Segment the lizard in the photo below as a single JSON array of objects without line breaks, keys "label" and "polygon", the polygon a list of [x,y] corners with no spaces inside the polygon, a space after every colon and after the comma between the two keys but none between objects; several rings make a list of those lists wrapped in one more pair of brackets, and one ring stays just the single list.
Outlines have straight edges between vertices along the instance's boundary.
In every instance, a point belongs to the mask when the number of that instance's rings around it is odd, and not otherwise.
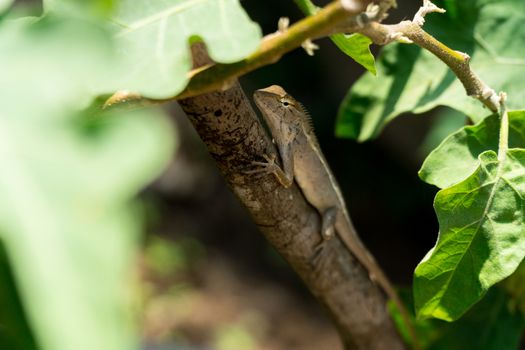
[{"label": "lizard", "polygon": [[281,87],[277,85],[273,85],[266,88],[255,91],[254,100],[268,127],[281,159],[282,169],[276,162],[275,156],[262,155],[266,162],[252,162],[258,169],[250,171],[255,173],[273,174],[281,185],[286,188],[290,187],[295,180],[307,201],[311,205],[318,211],[321,217],[321,251],[325,242],[338,235],[348,250],[368,272],[370,279],[379,284],[389,298],[395,303],[405,320],[412,336],[416,340],[407,311],[387,277],[359,238],[348,213],[340,188],[322,152],[314,132],[310,117],[302,105],[292,97]]}]

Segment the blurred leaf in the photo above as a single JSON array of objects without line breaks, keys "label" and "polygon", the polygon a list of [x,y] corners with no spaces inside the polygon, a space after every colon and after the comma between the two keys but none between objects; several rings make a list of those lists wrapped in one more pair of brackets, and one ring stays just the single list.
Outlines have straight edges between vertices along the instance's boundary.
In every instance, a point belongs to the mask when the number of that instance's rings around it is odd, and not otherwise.
[{"label": "blurred leaf", "polygon": [[184,253],[179,245],[168,240],[157,237],[152,237],[148,242],[144,252],[146,264],[148,268],[152,269],[155,274],[161,277],[166,277],[185,267]]},{"label": "blurred leaf", "polygon": [[144,251],[144,255],[146,266],[152,270],[154,274],[164,278],[178,272],[183,269],[187,269],[191,265],[195,265],[205,254],[204,248],[200,242],[191,238],[185,238],[179,239],[175,242],[158,236],[152,236],[148,241]]},{"label": "blurred leaf", "polygon": [[0,65],[4,68],[0,80],[0,184],[0,236],[5,244],[28,317],[39,344],[44,350],[130,350],[137,346],[129,308],[131,272],[140,225],[139,217],[129,202],[166,164],[173,146],[170,124],[157,112],[146,110],[138,112],[113,112],[95,116],[80,113],[98,90],[110,84],[113,59],[111,42],[106,31],[81,21],[58,19],[52,16],[32,24],[28,22],[13,22],[0,27]]},{"label": "blurred leaf", "polygon": [[6,254],[3,244],[0,241],[0,334],[0,349],[27,350],[35,350],[37,349],[33,335],[30,329],[23,309],[20,301]]},{"label": "blurred leaf", "polygon": [[[339,49],[373,74],[376,75],[375,59],[370,50],[370,45],[372,44],[372,40],[365,36],[360,34],[353,34],[349,35],[340,34],[336,34],[329,37]],[[297,5],[305,15],[309,16],[315,14],[319,9],[309,0],[294,0]]]},{"label": "blurred leaf", "polygon": [[117,0],[88,0],[90,1],[82,0],[43,0],[44,10],[45,13],[53,12],[54,13],[59,13],[63,15],[74,16],[94,16],[104,18],[105,16],[110,15],[116,4]]},{"label": "blurred leaf", "polygon": [[319,8],[315,5],[314,5],[312,1],[308,0],[294,0],[294,1],[299,8],[305,15],[309,16],[315,14],[318,10]]},{"label": "blurred leaf", "polygon": [[443,325],[443,332],[439,338],[435,340],[428,350],[458,350],[473,349],[482,350],[519,349],[520,342],[525,325],[525,320],[522,314],[512,307],[512,299],[499,288],[493,288],[476,306],[472,311],[467,314],[458,321],[451,324]]},{"label": "blurred leaf", "polygon": [[[492,115],[474,126],[467,126],[452,134],[443,141],[425,160],[419,172],[420,179],[428,183],[433,184],[441,188],[446,188],[466,179],[480,165],[478,156],[485,151],[490,150],[497,152],[498,148],[499,132],[499,115]],[[514,111],[509,113],[509,148],[525,148],[525,111]]]},{"label": "blurred leaf", "polygon": [[440,227],[440,233],[436,245],[425,257],[415,270],[414,285],[414,297],[418,317],[434,317],[449,321],[457,319],[482,297],[491,286],[507,277],[514,272],[525,256],[525,202],[525,150],[512,149],[507,152],[506,160],[499,161],[495,151],[486,151],[479,155],[479,168],[463,182],[438,192],[434,204]]},{"label": "blurred leaf", "polygon": [[165,98],[175,95],[185,87],[188,81],[187,73],[192,66],[190,43],[198,38],[205,42],[211,58],[218,62],[227,63],[241,60],[256,49],[259,44],[261,32],[257,24],[251,21],[239,4],[239,0],[150,0],[142,3],[132,0],[121,0],[118,12],[112,21],[115,25],[117,39],[120,45],[120,54],[124,57],[119,72],[123,80],[119,82],[117,89],[133,91],[152,98]]},{"label": "blurred leaf", "polygon": [[0,13],[2,13],[4,12],[13,4],[14,0],[0,0]]},{"label": "blurred leaf", "polygon": [[[422,349],[431,350],[462,350],[466,349],[487,350],[498,350],[503,349],[510,350],[519,348],[520,341],[525,325],[525,317],[513,305],[515,299],[501,288],[495,287],[489,290],[486,296],[461,318],[451,323],[433,319],[413,319]],[[398,311],[394,310],[393,316],[398,326],[402,322],[402,318]],[[409,305],[411,297],[408,293],[400,293]]]},{"label": "blurred leaf", "polygon": [[[464,113],[476,122],[490,114],[478,101],[466,95],[464,88],[447,66],[427,51],[413,45],[393,44],[384,48],[378,61],[378,71],[381,78],[376,78],[369,74],[364,75],[351,89],[343,101],[339,112],[336,132],[338,136],[355,138],[361,141],[377,136],[386,123],[402,113],[422,113],[440,105],[448,106]],[[453,49],[468,53],[472,57],[471,62],[472,69],[492,88],[509,92],[509,109],[523,108],[521,104],[525,97],[525,58],[525,26],[523,26],[523,14],[525,10],[525,2],[521,0],[503,0],[499,1],[477,0],[452,1],[436,0],[435,4],[447,9],[447,14],[432,14],[427,17],[425,29]]]},{"label": "blurred leaf", "polygon": [[71,117],[64,110],[78,110],[90,103],[94,95],[107,89],[115,79],[111,74],[113,65],[117,63],[111,39],[108,32],[80,20],[60,18],[51,16],[40,20],[26,18],[15,21],[8,21],[0,25],[0,64],[4,68],[0,77],[0,97],[2,118],[23,119],[19,122],[27,122],[26,118],[33,118],[35,123],[41,121],[46,124],[49,120]]},{"label": "blurred leaf", "polygon": [[515,273],[501,283],[501,286],[506,290],[508,294],[512,296],[512,300],[511,305],[520,310],[521,314],[525,316],[525,262],[522,262]]},{"label": "blurred leaf", "polygon": [[250,333],[248,329],[242,325],[226,325],[218,330],[216,335],[215,346],[216,350],[249,350],[256,349],[256,344],[255,340]]}]

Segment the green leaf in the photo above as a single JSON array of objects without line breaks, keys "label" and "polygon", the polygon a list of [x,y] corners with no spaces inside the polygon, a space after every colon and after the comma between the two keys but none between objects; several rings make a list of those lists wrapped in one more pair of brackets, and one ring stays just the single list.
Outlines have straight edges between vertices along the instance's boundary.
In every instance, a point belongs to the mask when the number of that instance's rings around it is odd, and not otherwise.
[{"label": "green leaf", "polygon": [[6,10],[10,8],[14,1],[15,0],[0,0],[0,13],[2,13],[6,11]]},{"label": "green leaf", "polygon": [[127,202],[162,169],[169,154],[170,138],[169,128],[160,116],[147,112],[103,116],[107,120],[93,138],[87,138],[65,126],[42,130],[18,125],[5,119],[1,121],[0,194],[0,225],[29,316],[40,343],[44,349],[109,349],[132,349],[135,344],[134,331],[129,313],[131,268],[137,243],[139,223],[127,206]]},{"label": "green leaf", "polygon": [[92,0],[88,1],[82,0],[43,0],[44,13],[52,13],[56,14],[58,13],[69,16],[93,16],[103,18],[111,14],[116,4],[117,0]]},{"label": "green leaf", "polygon": [[512,274],[523,259],[525,252],[525,202],[525,149],[512,149],[507,152],[506,160],[500,162],[495,151],[487,151],[479,155],[480,165],[474,173],[461,183],[442,190],[437,194],[434,205],[440,226],[440,234],[436,245],[416,268],[414,282],[414,295],[417,314],[420,317],[434,317],[449,321],[457,319],[482,297],[491,286]]},{"label": "green leaf", "polygon": [[[370,50],[370,46],[373,42],[367,37],[358,33],[350,35],[336,34],[329,37],[340,50],[368,70],[372,74],[376,75],[375,59]],[[309,16],[315,14],[319,9],[309,0],[294,0],[297,5],[305,15]]]},{"label": "green leaf", "polygon": [[11,118],[20,119],[21,115],[31,118],[37,118],[33,115],[38,112],[38,117],[54,119],[68,117],[63,111],[75,105],[77,109],[90,103],[92,99],[98,92],[107,90],[113,85],[112,67],[117,63],[109,32],[81,20],[52,17],[47,17],[40,20],[26,19],[5,22],[0,25],[0,51],[5,54],[0,56],[0,65],[4,67],[0,79],[0,86],[9,87],[2,89],[0,96],[2,118]]},{"label": "green leaf", "polygon": [[492,288],[487,294],[484,299],[480,302],[462,318],[456,322],[443,324],[442,322],[438,325],[436,320],[432,320],[434,325],[439,327],[439,337],[436,337],[427,350],[451,350],[480,349],[484,350],[519,349],[521,337],[525,326],[525,320],[523,316],[519,311],[512,307],[513,302],[512,298],[500,288]]},{"label": "green leaf", "polygon": [[[419,172],[420,179],[428,183],[433,184],[441,188],[445,188],[457,183],[467,178],[479,165],[478,156],[485,151],[489,150],[498,151],[499,129],[499,115],[492,115],[473,126],[467,126],[452,134],[448,137],[434,150],[429,155],[424,162]],[[525,111],[514,111],[509,113],[509,148],[525,148]]]},{"label": "green leaf", "polygon": [[446,107],[437,114],[430,128],[426,134],[423,141],[419,147],[418,152],[421,156],[426,157],[445,140],[448,136],[464,127],[467,123],[467,119],[465,115],[455,110]]},{"label": "green leaf", "polygon": [[343,34],[330,35],[330,39],[336,44],[339,49],[352,58],[358,63],[368,70],[371,74],[376,75],[377,73],[375,63],[375,59],[370,50],[370,45],[372,44],[372,40],[365,36],[360,34],[345,35]]},{"label": "green leaf", "polygon": [[37,349],[34,337],[30,329],[15,285],[11,267],[10,267],[4,247],[0,240],[0,333],[0,349],[33,350]]},{"label": "green leaf", "polygon": [[318,10],[319,9],[312,1],[308,0],[294,0],[294,1],[299,8],[305,15],[309,16],[315,14]]},{"label": "green leaf", "polygon": [[130,200],[161,171],[170,157],[173,144],[170,125],[158,111],[116,112],[94,115],[80,112],[101,88],[109,86],[113,79],[109,73],[114,63],[112,45],[106,31],[78,19],[68,20],[51,16],[37,22],[11,22],[0,27],[0,63],[3,73],[0,77],[0,86],[5,87],[0,95],[0,238],[5,245],[29,322],[40,348],[44,350],[130,350],[138,347],[130,305],[133,290],[131,275],[141,224],[136,205]]},{"label": "green leaf", "polygon": [[[385,47],[380,56],[377,67],[380,78],[366,74],[352,87],[340,107],[336,132],[338,136],[355,138],[362,141],[375,137],[387,123],[399,115],[407,112],[422,113],[441,105],[448,106],[464,113],[476,122],[490,114],[478,101],[466,95],[464,88],[447,66],[430,53],[413,45],[393,44]],[[525,73],[525,28],[522,24],[525,4],[522,0],[505,0],[497,1],[479,0],[447,1],[441,0],[434,3],[447,9],[447,14],[429,14],[424,29],[453,49],[468,53],[471,57],[471,68],[491,87],[497,91],[503,90],[509,94],[508,106],[511,110],[521,108],[520,104],[525,98],[525,80],[521,78]]]},{"label": "green leaf", "polygon": [[[503,287],[497,286],[490,289],[482,300],[471,308],[462,318],[452,323],[434,319],[413,319],[412,322],[418,335],[420,347],[427,350],[457,350],[472,349],[495,350],[505,349],[510,350],[519,348],[522,333],[525,327],[525,317],[514,305],[515,297],[506,292]],[[414,347],[404,328],[402,316],[396,308],[390,308],[396,325],[403,335],[406,343]],[[412,296],[409,291],[401,290],[399,295],[407,305],[413,304]]]},{"label": "green leaf", "polygon": [[190,42],[196,38],[202,39],[206,44],[210,57],[217,62],[228,63],[241,60],[256,49],[260,42],[261,32],[259,27],[249,19],[237,0],[151,0],[144,2],[138,2],[134,0],[122,0],[117,13],[112,21],[116,26],[116,39],[118,40],[123,61],[119,71],[121,79],[116,89],[130,90],[152,98],[165,98],[175,95],[185,87],[188,81],[187,73],[192,67],[190,48]]}]

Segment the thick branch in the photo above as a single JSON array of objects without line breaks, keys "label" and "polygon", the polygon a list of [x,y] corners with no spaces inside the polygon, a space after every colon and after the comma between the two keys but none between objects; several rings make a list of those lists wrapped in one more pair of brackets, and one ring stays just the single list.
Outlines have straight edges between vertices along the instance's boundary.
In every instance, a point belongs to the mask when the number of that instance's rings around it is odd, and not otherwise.
[{"label": "thick branch", "polygon": [[[288,189],[279,184],[272,175],[261,177],[246,174],[243,170],[250,166],[251,161],[259,160],[262,154],[275,154],[276,150],[239,85],[235,83],[230,89],[181,100],[179,102],[215,160],[228,185],[249,211],[265,237],[301,277],[309,289],[330,314],[341,335],[346,349],[389,350],[404,350],[404,346],[390,318],[383,293],[370,279],[367,272],[337,238],[331,239],[320,257],[316,248],[321,241],[319,214],[307,203],[299,189],[294,185]],[[196,57],[202,59],[202,49]]]},{"label": "thick branch", "polygon": [[370,0],[352,0],[353,6],[351,11],[343,9],[340,1],[333,1],[314,15],[304,18],[283,32],[278,32],[265,37],[257,51],[241,61],[230,64],[210,64],[200,68],[192,70],[189,74],[190,80],[186,88],[179,95],[166,99],[149,99],[130,92],[118,92],[105,103],[106,107],[122,103],[136,104],[141,106],[161,103],[196,96],[214,91],[221,91],[228,87],[237,78],[266,65],[275,63],[285,54],[300,47],[307,39],[324,37],[341,22],[346,21],[364,11]]}]

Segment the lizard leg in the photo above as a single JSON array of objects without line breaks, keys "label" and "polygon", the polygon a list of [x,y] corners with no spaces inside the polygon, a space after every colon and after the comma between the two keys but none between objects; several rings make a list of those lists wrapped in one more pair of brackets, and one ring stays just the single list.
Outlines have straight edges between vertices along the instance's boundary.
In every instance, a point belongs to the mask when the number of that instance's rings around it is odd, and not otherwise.
[{"label": "lizard leg", "polygon": [[332,238],[335,234],[335,224],[337,212],[337,207],[334,206],[329,208],[322,213],[322,217],[321,234],[324,240],[328,240]]},{"label": "lizard leg", "polygon": [[286,188],[290,187],[293,182],[293,177],[287,175],[283,169],[276,163],[276,155],[269,156],[264,153],[263,158],[267,161],[263,162],[255,161],[251,162],[252,165],[259,167],[258,169],[244,171],[244,173],[249,174],[260,174],[264,175],[269,174],[273,174],[282,186]]},{"label": "lizard leg", "polygon": [[326,256],[326,249],[327,241],[334,237],[335,233],[335,223],[337,212],[337,207],[334,206],[329,208],[322,213],[321,232],[322,241],[315,247],[315,253],[312,259],[314,264],[317,266],[321,266],[322,264],[323,257]]}]

